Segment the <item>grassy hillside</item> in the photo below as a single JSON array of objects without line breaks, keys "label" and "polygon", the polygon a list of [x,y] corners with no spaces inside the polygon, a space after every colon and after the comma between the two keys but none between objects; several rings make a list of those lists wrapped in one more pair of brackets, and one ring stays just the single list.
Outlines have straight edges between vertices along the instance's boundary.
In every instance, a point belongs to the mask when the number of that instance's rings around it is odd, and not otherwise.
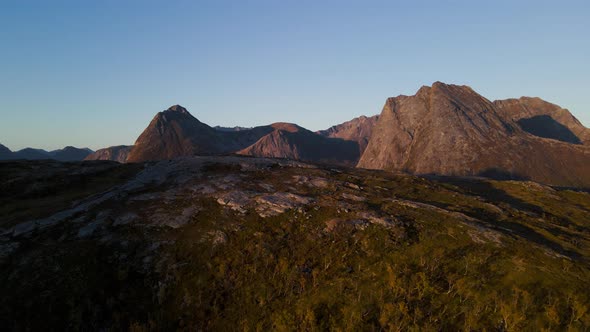
[{"label": "grassy hillside", "polygon": [[[422,178],[401,174],[351,169],[334,169],[273,160],[207,157],[162,162],[149,166],[122,165],[104,170],[97,183],[115,187],[72,204],[72,197],[89,194],[87,180],[60,187],[60,176],[51,177],[55,188],[35,198],[43,202],[61,197],[67,202],[57,210],[74,209],[53,218],[49,226],[38,220],[26,228],[22,223],[54,214],[55,210],[38,210],[39,204],[23,195],[17,209],[2,208],[0,247],[0,319],[6,330],[245,330],[249,331],[400,330],[560,330],[583,331],[590,329],[590,194],[547,187],[533,183],[460,178]],[[15,177],[6,163],[0,165],[0,182],[6,183]],[[74,166],[81,171],[96,164],[87,163]],[[30,163],[43,170],[49,165]]]}]

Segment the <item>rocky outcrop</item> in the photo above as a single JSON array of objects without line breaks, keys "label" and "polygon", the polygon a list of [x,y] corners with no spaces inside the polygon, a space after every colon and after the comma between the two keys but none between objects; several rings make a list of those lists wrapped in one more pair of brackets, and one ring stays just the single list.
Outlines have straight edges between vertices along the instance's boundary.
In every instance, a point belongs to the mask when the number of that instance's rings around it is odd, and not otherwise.
[{"label": "rocky outcrop", "polygon": [[577,118],[572,115],[569,111],[539,98],[522,97],[518,99],[511,99],[494,101],[494,104],[502,116],[517,122],[522,129],[535,136],[553,139],[575,144],[579,144],[590,145],[590,129],[584,127]]},{"label": "rocky outcrop", "polygon": [[293,124],[285,123],[275,123],[270,126],[273,131],[259,139],[256,143],[236,153],[238,154],[261,157],[283,158],[297,160],[326,163],[342,164],[354,166],[360,155],[357,142],[325,137]]},{"label": "rocky outcrop", "polygon": [[116,161],[120,163],[125,163],[132,148],[132,146],[119,145],[121,146],[114,146],[98,150],[91,154],[87,156],[84,160],[107,160]]},{"label": "rocky outcrop", "polygon": [[417,174],[480,175],[495,177],[528,179],[556,185],[590,186],[590,174],[586,165],[590,164],[590,148],[530,135],[513,119],[505,116],[506,110],[483,97],[467,86],[449,85],[438,82],[431,87],[423,87],[413,96],[400,96],[388,99],[366,149],[358,164],[362,168],[394,170],[402,170]]},{"label": "rocky outcrop", "polygon": [[362,155],[367,145],[372,133],[372,131],[376,124],[380,116],[376,115],[371,117],[361,116],[338,125],[333,126],[328,129],[319,131],[317,133],[326,137],[342,139],[344,140],[357,142],[359,149],[359,153]]}]

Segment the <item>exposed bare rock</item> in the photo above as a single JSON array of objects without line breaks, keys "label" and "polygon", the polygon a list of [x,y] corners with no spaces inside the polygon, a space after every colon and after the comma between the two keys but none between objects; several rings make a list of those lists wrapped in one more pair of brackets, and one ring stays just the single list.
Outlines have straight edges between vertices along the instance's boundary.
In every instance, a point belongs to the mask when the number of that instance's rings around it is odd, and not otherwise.
[{"label": "exposed bare rock", "polygon": [[330,138],[319,135],[296,125],[287,123],[276,123],[271,125],[273,131],[264,136],[252,145],[242,150],[237,152],[237,154],[261,157],[281,158],[314,162],[350,165],[355,165],[359,157],[358,143],[351,141]]},{"label": "exposed bare rock", "polygon": [[247,205],[250,204],[253,194],[248,192],[240,191],[235,190],[221,195],[216,201],[221,205],[226,206],[233,210],[244,214],[247,210]]},{"label": "exposed bare rock", "polygon": [[372,131],[378,121],[379,115],[375,115],[370,117],[362,116],[343,123],[338,125],[333,126],[328,129],[319,131],[317,133],[326,137],[342,139],[344,140],[357,142],[359,148],[360,156],[363,153],[368,143],[372,133]]},{"label": "exposed bare rock", "polygon": [[132,146],[119,145],[121,146],[114,146],[98,150],[91,154],[87,156],[84,160],[107,160],[116,161],[122,163],[126,162],[129,154],[132,148]]},{"label": "exposed bare rock", "polygon": [[358,202],[362,202],[366,201],[366,198],[364,197],[359,196],[347,193],[342,193],[341,196],[345,199],[354,201]]},{"label": "exposed bare rock", "polygon": [[518,99],[496,100],[494,103],[498,110],[505,118],[510,119],[518,123],[523,130],[536,136],[554,139],[575,144],[590,144],[590,130],[582,125],[580,121],[567,110],[538,98],[522,97]]},{"label": "exposed bare rock", "polygon": [[288,210],[298,206],[310,204],[314,199],[290,193],[285,193],[281,192],[276,194],[258,196],[255,200],[257,204],[256,209],[260,216],[265,217],[277,215],[283,213]]},{"label": "exposed bare rock", "polygon": [[505,112],[467,86],[448,85],[438,82],[431,87],[423,87],[413,96],[400,96],[388,99],[366,149],[357,167],[364,168],[407,171],[417,174],[474,175],[503,178],[529,179],[550,184],[573,186],[590,186],[590,174],[587,167],[590,162],[590,149],[586,147],[533,136],[528,134],[513,120],[504,116]]},{"label": "exposed bare rock", "polygon": [[319,177],[313,177],[297,175],[292,177],[296,184],[312,187],[322,188],[326,188],[330,185],[327,179]]},{"label": "exposed bare rock", "polygon": [[227,131],[217,130],[201,122],[194,117],[182,106],[176,105],[164,111],[157,114],[148,126],[137,139],[128,156],[127,161],[134,162],[169,159],[185,156],[202,155],[216,155],[234,152],[242,149],[252,144],[272,130],[268,125],[245,130],[233,131]]}]

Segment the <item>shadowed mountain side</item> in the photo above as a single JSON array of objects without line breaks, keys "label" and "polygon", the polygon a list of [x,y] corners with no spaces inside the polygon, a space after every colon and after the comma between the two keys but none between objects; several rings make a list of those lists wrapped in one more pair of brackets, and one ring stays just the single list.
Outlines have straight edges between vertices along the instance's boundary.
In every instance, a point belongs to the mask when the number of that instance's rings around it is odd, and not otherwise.
[{"label": "shadowed mountain side", "polygon": [[334,138],[328,138],[317,134],[293,124],[283,123],[276,123],[270,126],[275,130],[261,138],[254,144],[238,152],[236,154],[263,157],[282,158],[316,162],[340,164],[354,166],[360,157],[358,142]]},{"label": "shadowed mountain side", "polygon": [[13,153],[13,159],[39,160],[40,159],[51,159],[51,153],[47,151],[40,149],[28,148],[24,148],[24,149],[17,151]]},{"label": "shadowed mountain side", "polygon": [[79,148],[68,146],[64,148],[59,150],[55,150],[50,152],[50,158],[60,161],[78,161],[82,160],[93,152],[93,151],[87,148]]},{"label": "shadowed mountain side", "polygon": [[511,119],[504,117],[502,111],[497,110],[494,104],[466,86],[448,85],[438,82],[431,87],[423,87],[413,97],[401,96],[388,99],[366,149],[357,167],[373,169],[402,170],[417,174],[466,175],[490,175],[490,170],[499,170],[505,174],[517,174],[521,177],[549,184],[572,186],[590,186],[590,173],[587,166],[590,162],[590,149],[585,146],[569,144],[553,140],[535,137],[527,134]]},{"label": "shadowed mountain side", "polygon": [[567,127],[561,124],[548,115],[541,115],[528,118],[523,118],[518,120],[517,122],[523,130],[533,135],[540,137],[553,139],[574,144],[582,144],[581,140]]},{"label": "shadowed mountain side", "polygon": [[121,146],[114,146],[98,150],[91,154],[87,156],[84,160],[107,160],[116,161],[120,163],[126,162],[129,154],[132,148],[132,146],[119,145]]},{"label": "shadowed mountain side", "polygon": [[353,141],[358,143],[360,155],[364,152],[370,138],[373,130],[380,116],[376,115],[370,117],[362,116],[338,125],[333,126],[328,129],[319,131],[317,133],[323,136],[334,138],[339,138],[344,140]]},{"label": "shadowed mountain side", "polygon": [[194,117],[183,107],[177,105],[157,114],[146,129],[142,133],[129,153],[128,162],[169,159],[182,156],[201,155],[211,155],[228,153],[240,150],[254,143],[261,137],[271,131],[270,127],[258,127],[246,130],[234,131],[223,131],[217,130],[201,122]]},{"label": "shadowed mountain side", "polygon": [[[584,127],[578,119],[571,114],[568,110],[538,98],[524,97],[517,99],[498,100],[493,102],[499,113],[505,118],[518,122],[525,119],[532,119],[541,116],[548,116],[554,121],[565,127],[576,137],[579,142],[571,141],[571,134],[565,137],[566,141],[572,143],[590,144],[590,129]],[[563,133],[563,129],[552,124],[545,123],[546,119],[541,123],[534,123],[539,120],[533,120],[535,129],[531,134],[543,137],[561,140]],[[528,127],[524,126],[523,129],[530,132]]]},{"label": "shadowed mountain side", "polygon": [[11,155],[12,155],[12,151],[4,145],[0,144],[0,160],[3,160],[10,159]]},{"label": "shadowed mountain side", "polygon": [[137,140],[127,158],[127,162],[138,162],[152,160],[172,159],[176,157],[198,155],[216,155],[234,153],[259,157],[275,157],[318,162],[334,163],[355,166],[360,156],[358,142],[327,138],[293,124],[280,123],[248,129],[232,130],[219,130],[202,123],[194,117],[185,109],[177,105],[158,113]]},{"label": "shadowed mountain side", "polygon": [[47,151],[42,149],[26,148],[13,152],[11,150],[0,144],[0,160],[32,160],[51,159],[61,161],[80,161],[93,152],[93,151],[87,148],[78,148],[70,146],[64,147],[66,148],[51,151]]},{"label": "shadowed mountain side", "polygon": [[216,143],[218,133],[212,128],[202,123],[195,118],[183,108],[177,105],[163,112],[159,112],[138,138],[130,152],[127,161],[132,162],[151,160],[171,159],[175,157],[192,155],[197,154],[211,154],[219,152],[219,148]]}]

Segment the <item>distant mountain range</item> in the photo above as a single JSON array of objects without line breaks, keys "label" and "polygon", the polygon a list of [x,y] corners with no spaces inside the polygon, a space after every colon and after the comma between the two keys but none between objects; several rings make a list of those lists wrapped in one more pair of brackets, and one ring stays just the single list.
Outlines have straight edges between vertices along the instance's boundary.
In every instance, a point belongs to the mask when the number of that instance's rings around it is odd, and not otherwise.
[{"label": "distant mountain range", "polygon": [[0,160],[11,160],[22,159],[29,160],[52,159],[60,161],[77,161],[85,159],[88,156],[94,152],[90,149],[86,148],[78,148],[70,146],[64,147],[66,148],[51,151],[47,151],[42,149],[26,148],[14,152],[0,143]]},{"label": "distant mountain range", "polygon": [[506,179],[528,179],[553,185],[590,187],[590,129],[586,128],[567,110],[538,98],[523,97],[518,99],[490,101],[468,87],[437,82],[430,86],[424,86],[413,96],[400,96],[387,99],[381,114],[369,117],[362,116],[324,130],[313,132],[294,124],[278,123],[251,128],[239,127],[213,127],[201,122],[180,105],[175,105],[157,114],[132,146],[117,146],[101,149],[93,153],[89,150],[68,147],[63,150],[49,152],[27,148],[14,153],[0,145],[0,159],[27,159],[60,158],[67,153],[69,160],[112,160],[120,162],[140,162],[196,155],[220,155],[231,154],[292,159],[310,162],[337,164],[362,168],[401,171],[417,174],[468,176],[482,176]]}]

